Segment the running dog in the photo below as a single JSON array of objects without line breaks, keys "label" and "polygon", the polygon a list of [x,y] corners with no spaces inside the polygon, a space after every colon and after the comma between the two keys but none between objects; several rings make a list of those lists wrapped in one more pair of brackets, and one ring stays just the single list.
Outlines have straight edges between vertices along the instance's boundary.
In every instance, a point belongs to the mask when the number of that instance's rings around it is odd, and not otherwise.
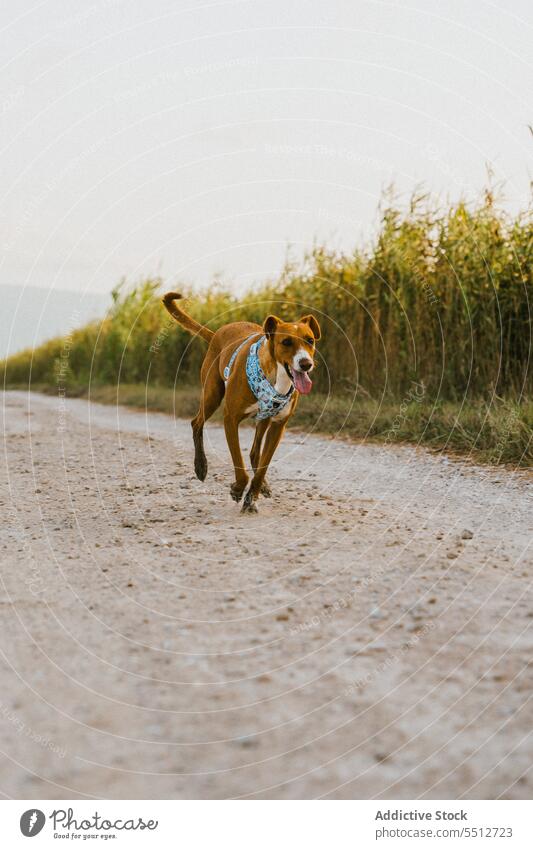
[{"label": "running dog", "polygon": [[230,489],[232,498],[239,503],[249,482],[240,447],[238,430],[240,421],[253,415],[257,423],[250,455],[254,475],[243,502],[242,513],[257,513],[256,502],[260,494],[270,498],[271,492],[265,478],[267,470],[289,419],[295,410],[299,394],[308,394],[313,386],[309,374],[314,368],[315,344],[321,337],[320,325],[313,315],[304,316],[294,323],[283,321],[274,315],[269,315],[261,326],[255,323],[237,322],[225,325],[214,332],[197,322],[177,305],[182,296],[171,291],[164,296],[163,304],[176,321],[193,335],[199,336],[210,344],[201,367],[202,392],[199,411],[191,422],[195,452],[194,469],[199,480],[205,480],[208,466],[203,443],[203,427],[224,399],[224,428],[235,471],[235,480]]}]

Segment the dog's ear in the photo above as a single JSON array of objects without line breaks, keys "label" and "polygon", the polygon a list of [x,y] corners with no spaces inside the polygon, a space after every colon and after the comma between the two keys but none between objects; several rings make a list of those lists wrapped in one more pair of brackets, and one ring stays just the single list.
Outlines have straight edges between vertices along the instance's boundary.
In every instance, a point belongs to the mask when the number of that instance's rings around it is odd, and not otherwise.
[{"label": "dog's ear", "polygon": [[263,330],[268,339],[272,336],[275,332],[278,324],[281,320],[274,315],[269,315],[265,320],[263,326]]},{"label": "dog's ear", "polygon": [[321,338],[321,333],[320,326],[316,318],[312,315],[308,315],[300,318],[300,323],[306,323],[310,328],[316,342]]}]

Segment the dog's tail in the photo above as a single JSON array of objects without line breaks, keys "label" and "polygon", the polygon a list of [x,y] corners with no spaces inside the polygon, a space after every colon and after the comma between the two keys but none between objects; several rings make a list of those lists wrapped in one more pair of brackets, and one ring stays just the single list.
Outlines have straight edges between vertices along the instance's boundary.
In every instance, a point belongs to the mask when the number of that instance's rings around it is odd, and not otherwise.
[{"label": "dog's tail", "polygon": [[210,329],[200,324],[176,305],[175,301],[180,300],[183,296],[174,292],[170,292],[165,294],[162,300],[165,307],[176,321],[192,334],[201,336],[205,341],[210,342],[214,334]]}]

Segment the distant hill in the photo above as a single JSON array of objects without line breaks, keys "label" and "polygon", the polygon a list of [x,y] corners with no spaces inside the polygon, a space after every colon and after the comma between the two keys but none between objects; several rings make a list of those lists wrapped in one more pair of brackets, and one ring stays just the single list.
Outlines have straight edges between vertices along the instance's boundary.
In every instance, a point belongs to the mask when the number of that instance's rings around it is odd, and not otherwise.
[{"label": "distant hill", "polygon": [[0,285],[0,359],[29,347],[35,347],[49,339],[67,332],[74,327],[80,327],[92,319],[103,317],[111,302],[110,295],[97,293],[83,294],[67,290],[52,290],[35,287],[27,287],[22,290],[18,287],[7,285]]}]

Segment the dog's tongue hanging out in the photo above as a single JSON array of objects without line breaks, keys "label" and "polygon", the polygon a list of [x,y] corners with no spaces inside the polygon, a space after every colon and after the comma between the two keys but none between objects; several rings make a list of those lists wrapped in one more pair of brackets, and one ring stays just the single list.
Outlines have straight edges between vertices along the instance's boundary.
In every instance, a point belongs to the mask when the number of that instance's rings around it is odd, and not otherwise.
[{"label": "dog's tongue hanging out", "polygon": [[295,387],[300,393],[305,395],[310,393],[312,386],[312,381],[307,373],[294,370],[293,373],[293,378]]}]

